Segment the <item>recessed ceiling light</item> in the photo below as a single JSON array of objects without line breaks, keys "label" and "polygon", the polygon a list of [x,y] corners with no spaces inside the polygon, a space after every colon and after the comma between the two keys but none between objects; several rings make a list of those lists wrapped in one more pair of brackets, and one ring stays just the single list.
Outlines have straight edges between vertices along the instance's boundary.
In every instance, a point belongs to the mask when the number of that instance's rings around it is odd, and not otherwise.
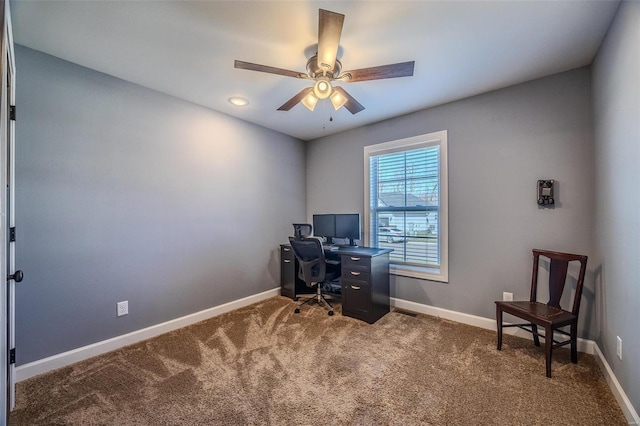
[{"label": "recessed ceiling light", "polygon": [[229,102],[234,105],[240,107],[248,105],[249,103],[247,99],[240,97],[232,97],[228,99]]}]

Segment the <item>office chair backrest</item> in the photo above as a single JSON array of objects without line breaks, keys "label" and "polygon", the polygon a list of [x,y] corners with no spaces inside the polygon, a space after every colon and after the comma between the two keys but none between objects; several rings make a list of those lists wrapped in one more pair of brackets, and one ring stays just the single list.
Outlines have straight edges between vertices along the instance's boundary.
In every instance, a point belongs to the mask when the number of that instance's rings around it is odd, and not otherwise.
[{"label": "office chair backrest", "polygon": [[312,232],[312,226],[311,224],[301,223],[293,223],[294,232],[294,236],[297,238],[306,237],[310,236]]},{"label": "office chair backrest", "polygon": [[565,286],[569,261],[579,261],[581,265],[571,312],[577,316],[579,311],[581,297],[588,256],[542,250],[534,249],[533,254],[534,258],[530,301],[535,303],[537,295],[537,283],[539,259],[540,255],[546,257],[550,260],[549,273],[549,300],[547,304],[549,306],[561,309],[560,300]]},{"label": "office chair backrest", "polygon": [[293,252],[299,263],[300,269],[301,277],[309,287],[325,280],[326,274],[326,262],[322,243],[318,238],[294,237],[289,237],[289,239]]}]

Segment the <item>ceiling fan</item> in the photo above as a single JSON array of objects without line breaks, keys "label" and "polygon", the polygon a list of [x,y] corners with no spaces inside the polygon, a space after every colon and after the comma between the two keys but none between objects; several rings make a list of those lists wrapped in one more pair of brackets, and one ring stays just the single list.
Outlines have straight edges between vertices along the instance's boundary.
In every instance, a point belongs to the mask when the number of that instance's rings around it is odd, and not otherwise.
[{"label": "ceiling fan", "polygon": [[317,53],[307,61],[306,73],[293,71],[274,67],[235,60],[235,68],[262,72],[315,81],[314,86],[305,88],[277,109],[281,111],[288,111],[299,103],[303,103],[309,110],[313,111],[319,99],[329,98],[336,111],[343,106],[354,115],[366,108],[340,86],[333,86],[331,82],[340,82],[347,83],[400,77],[413,76],[414,61],[365,68],[343,72],[341,62],[337,57],[342,29],[345,15],[320,9]]}]

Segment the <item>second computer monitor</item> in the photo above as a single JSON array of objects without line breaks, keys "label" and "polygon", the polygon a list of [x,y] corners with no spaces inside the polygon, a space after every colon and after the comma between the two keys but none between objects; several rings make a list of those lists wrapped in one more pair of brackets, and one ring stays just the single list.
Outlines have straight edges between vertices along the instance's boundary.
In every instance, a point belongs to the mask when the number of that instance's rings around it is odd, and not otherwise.
[{"label": "second computer monitor", "polygon": [[360,239],[360,235],[361,231],[360,226],[360,214],[335,214],[335,229],[336,227],[335,237],[344,238],[348,238],[350,242],[350,245],[355,245],[355,240]]}]

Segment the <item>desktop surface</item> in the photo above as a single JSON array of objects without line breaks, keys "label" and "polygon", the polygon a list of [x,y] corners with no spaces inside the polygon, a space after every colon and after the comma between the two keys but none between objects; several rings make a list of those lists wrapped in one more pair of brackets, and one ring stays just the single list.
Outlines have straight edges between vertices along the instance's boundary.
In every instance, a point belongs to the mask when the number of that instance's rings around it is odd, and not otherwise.
[{"label": "desktop surface", "polygon": [[353,255],[368,256],[373,257],[392,252],[394,249],[382,248],[376,248],[360,246],[348,246],[330,245],[329,248],[325,248],[325,252],[330,252],[331,254],[348,255]]}]

